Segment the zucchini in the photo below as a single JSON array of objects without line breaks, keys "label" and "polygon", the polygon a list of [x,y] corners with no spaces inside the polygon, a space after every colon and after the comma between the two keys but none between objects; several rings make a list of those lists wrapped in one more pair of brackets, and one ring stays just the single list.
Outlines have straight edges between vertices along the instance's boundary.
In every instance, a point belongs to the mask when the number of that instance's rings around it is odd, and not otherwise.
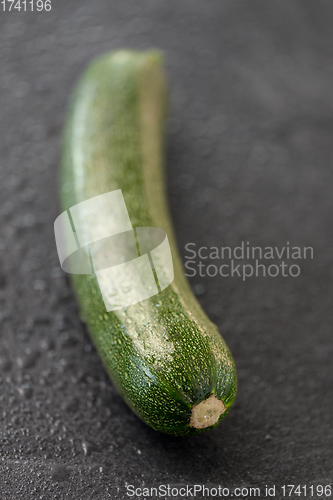
[{"label": "zucchini", "polygon": [[[163,165],[163,132],[166,103],[166,87],[162,54],[155,50],[140,51],[122,50],[100,56],[89,65],[75,88],[64,130],[61,166],[61,205],[64,211],[79,203],[99,195],[121,189],[133,228],[152,227],[163,229],[167,234],[171,250],[175,277],[170,285],[151,297],[129,306],[107,312],[95,273],[89,274],[71,274],[71,279],[76,295],[81,316],[101,357],[114,386],[134,413],[154,429],[175,436],[188,436],[216,426],[228,412],[236,396],[237,382],[235,365],[231,354],[216,327],[207,317],[196,300],[184,275],[167,206]],[[126,252],[125,244],[119,240],[120,250]]]}]

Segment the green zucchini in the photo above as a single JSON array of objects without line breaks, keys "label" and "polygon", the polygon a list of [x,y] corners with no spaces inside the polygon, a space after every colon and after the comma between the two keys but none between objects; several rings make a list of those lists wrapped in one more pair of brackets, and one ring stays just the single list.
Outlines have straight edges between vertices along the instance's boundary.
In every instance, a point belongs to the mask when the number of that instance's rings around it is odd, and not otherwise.
[{"label": "green zucchini", "polygon": [[141,51],[124,50],[101,55],[89,65],[75,89],[64,130],[61,170],[61,203],[63,210],[68,210],[76,204],[101,194],[121,189],[133,227],[156,227],[166,231],[170,245],[174,269],[174,281],[157,294],[134,305],[107,312],[95,274],[72,274],[71,278],[79,306],[81,318],[87,325],[88,330],[114,385],[127,404],[140,418],[154,429],[175,436],[188,436],[216,426],[228,412],[236,396],[237,382],[235,365],[231,354],[215,325],[208,319],[195,298],[185,277],[176,244],[166,199],[163,159],[164,123],[167,93],[162,54],[155,50]]}]

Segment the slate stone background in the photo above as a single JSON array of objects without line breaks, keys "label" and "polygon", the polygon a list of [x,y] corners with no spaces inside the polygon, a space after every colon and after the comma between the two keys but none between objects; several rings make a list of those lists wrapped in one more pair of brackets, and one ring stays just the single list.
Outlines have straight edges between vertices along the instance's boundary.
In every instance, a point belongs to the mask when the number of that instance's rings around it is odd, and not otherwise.
[{"label": "slate stone background", "polygon": [[[328,0],[252,0],[161,1],[53,0],[51,12],[1,12],[0,17],[0,320],[0,500],[127,498],[125,484],[145,485],[201,483],[231,487],[294,484],[328,484],[332,482],[332,365],[333,231],[332,226],[333,140],[333,3]],[[85,330],[80,323],[72,291],[58,264],[52,226],[58,213],[57,180],[61,130],[71,89],[85,66],[96,54],[121,47],[146,48],[157,47],[165,51],[171,91],[167,155],[168,195],[180,249],[185,260],[185,244],[192,241],[198,246],[236,246],[243,241],[259,246],[313,246],[315,258],[299,261],[302,273],[296,278],[213,278],[196,276],[190,280],[206,312],[219,326],[234,355],[239,375],[239,393],[232,411],[218,428],[191,439],[175,439],[152,431],[130,412],[112,387]]]}]

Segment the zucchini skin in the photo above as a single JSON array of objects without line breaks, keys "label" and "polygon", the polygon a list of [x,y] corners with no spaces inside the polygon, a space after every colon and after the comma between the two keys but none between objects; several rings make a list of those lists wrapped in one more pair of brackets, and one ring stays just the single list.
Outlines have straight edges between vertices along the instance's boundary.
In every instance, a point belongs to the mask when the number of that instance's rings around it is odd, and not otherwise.
[{"label": "zucchini skin", "polygon": [[[166,199],[163,160],[164,121],[166,104],[166,88],[162,53],[154,50],[140,52],[125,50],[101,55],[89,65],[75,88],[64,130],[61,166],[61,205],[63,210],[94,196],[118,189],[122,191],[133,227],[157,227],[166,230],[172,253],[175,278],[171,285],[155,296],[128,307],[107,313],[95,275],[70,275],[76,295],[82,320],[86,322],[89,333],[117,390],[136,415],[157,431],[176,436],[188,436],[216,426],[228,412],[236,396],[237,382],[234,360],[217,327],[208,319],[195,298],[185,277],[176,244]],[[223,402],[226,409],[215,424],[204,430],[190,426],[192,407],[214,394]]]}]

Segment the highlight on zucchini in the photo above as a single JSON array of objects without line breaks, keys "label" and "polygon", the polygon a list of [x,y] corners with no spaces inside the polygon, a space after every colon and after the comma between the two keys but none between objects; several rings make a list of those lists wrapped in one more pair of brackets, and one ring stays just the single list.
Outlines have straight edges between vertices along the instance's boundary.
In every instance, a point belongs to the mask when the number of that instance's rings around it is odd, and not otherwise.
[{"label": "highlight on zucchini", "polygon": [[236,396],[237,382],[235,365],[231,354],[217,328],[203,312],[186,279],[176,244],[166,198],[164,166],[164,126],[167,95],[166,81],[162,54],[156,50],[138,51],[122,50],[101,55],[90,64],[77,84],[71,101],[64,131],[60,183],[60,196],[63,212],[54,224],[61,266],[69,272],[81,315],[114,385],[128,405],[142,420],[156,430],[176,436],[189,436],[214,427],[226,416]]}]

